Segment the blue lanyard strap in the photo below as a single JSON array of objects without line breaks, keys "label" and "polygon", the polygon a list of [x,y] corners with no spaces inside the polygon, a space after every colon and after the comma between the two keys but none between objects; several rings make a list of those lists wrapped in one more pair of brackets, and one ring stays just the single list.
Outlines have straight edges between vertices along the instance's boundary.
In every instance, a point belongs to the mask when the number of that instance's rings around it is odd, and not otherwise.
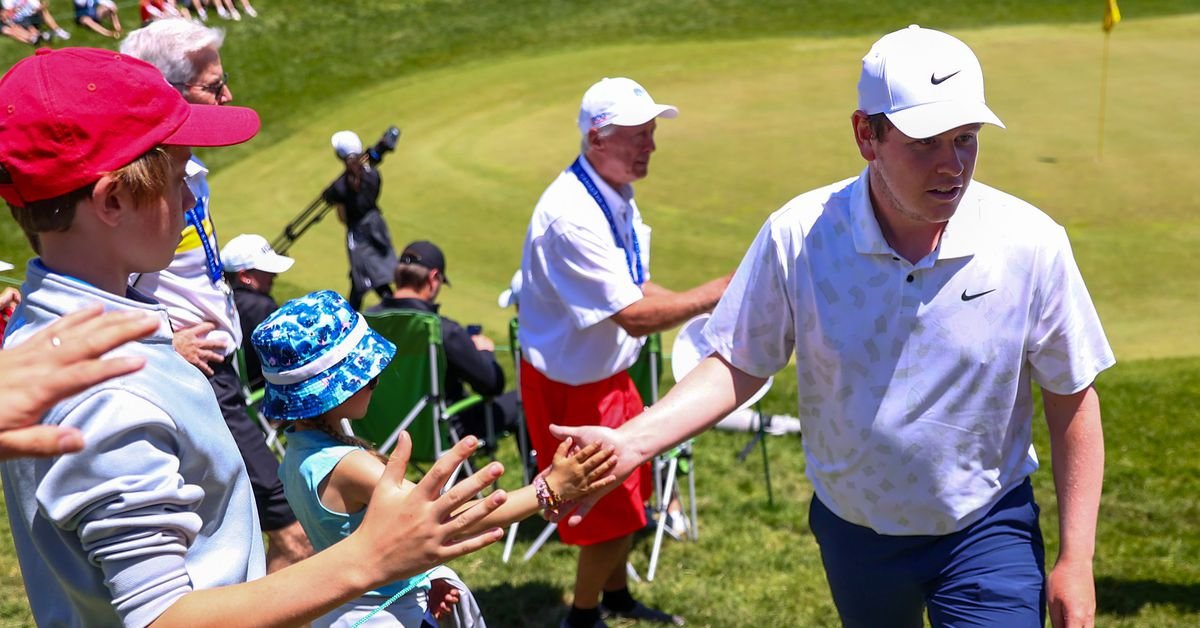
[{"label": "blue lanyard strap", "polygon": [[581,163],[582,157],[578,157],[569,168],[592,197],[602,211],[607,221],[617,247],[621,249],[625,255],[630,275],[636,285],[641,286],[645,281],[639,242],[635,228],[631,227],[632,253],[625,246],[620,236],[611,210],[593,181]]},{"label": "blue lanyard strap", "polygon": [[222,268],[218,252],[213,249],[209,238],[204,228],[200,213],[196,208],[203,208],[208,198],[199,198],[196,206],[185,211],[186,220],[196,231],[205,255],[207,275],[213,285],[220,285],[223,279]]}]

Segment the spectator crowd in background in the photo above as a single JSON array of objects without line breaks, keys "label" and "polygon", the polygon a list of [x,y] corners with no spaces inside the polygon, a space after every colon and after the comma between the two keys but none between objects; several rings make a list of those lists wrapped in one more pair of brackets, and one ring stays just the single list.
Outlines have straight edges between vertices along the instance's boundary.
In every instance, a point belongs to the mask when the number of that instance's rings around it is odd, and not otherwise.
[{"label": "spectator crowd in background", "polygon": [[[52,13],[51,2],[65,5],[65,0],[0,0],[0,34],[15,41],[35,47],[49,45],[55,41],[64,42],[72,38],[72,33],[60,25]],[[243,17],[257,18],[259,13],[249,0],[233,0],[139,0],[139,24],[143,26],[162,18],[182,18],[204,23],[214,14],[222,20],[241,21]],[[84,27],[104,38],[121,39],[124,32],[119,13],[129,7],[118,6],[113,0],[72,0],[76,25]]]}]

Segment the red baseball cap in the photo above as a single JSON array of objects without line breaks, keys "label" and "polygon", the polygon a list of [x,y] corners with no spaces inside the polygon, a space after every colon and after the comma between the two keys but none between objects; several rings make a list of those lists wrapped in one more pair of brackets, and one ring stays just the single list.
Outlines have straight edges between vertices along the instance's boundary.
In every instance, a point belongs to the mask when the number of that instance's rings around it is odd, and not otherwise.
[{"label": "red baseball cap", "polygon": [[242,107],[189,104],[156,67],[135,58],[107,50],[84,48],[43,49],[17,63],[0,80],[0,164],[12,180],[0,182],[0,195],[14,207],[66,194],[130,163],[157,146],[223,146],[241,143],[255,136],[261,125],[256,111]]}]

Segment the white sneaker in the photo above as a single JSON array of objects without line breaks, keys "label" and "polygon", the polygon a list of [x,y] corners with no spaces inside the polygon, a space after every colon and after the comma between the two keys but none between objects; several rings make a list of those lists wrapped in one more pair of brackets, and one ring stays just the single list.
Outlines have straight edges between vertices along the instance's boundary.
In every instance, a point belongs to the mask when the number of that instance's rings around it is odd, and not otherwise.
[{"label": "white sneaker", "polygon": [[197,7],[197,14],[200,20],[207,23],[208,16],[207,11],[202,7]]},{"label": "white sneaker", "polygon": [[235,21],[239,21],[241,20],[241,16],[239,12],[235,9],[234,9],[230,11],[231,18]]},{"label": "white sneaker", "polygon": [[227,20],[231,18],[229,14],[224,7],[218,5],[217,9],[217,13],[219,17]]},{"label": "white sneaker", "polygon": [[60,27],[54,31],[54,35],[58,38],[64,40],[68,40],[72,37],[70,33],[64,29]]},{"label": "white sneaker", "polygon": [[250,17],[254,18],[258,17],[257,11],[251,6],[246,6],[248,7],[244,7],[243,12]]}]

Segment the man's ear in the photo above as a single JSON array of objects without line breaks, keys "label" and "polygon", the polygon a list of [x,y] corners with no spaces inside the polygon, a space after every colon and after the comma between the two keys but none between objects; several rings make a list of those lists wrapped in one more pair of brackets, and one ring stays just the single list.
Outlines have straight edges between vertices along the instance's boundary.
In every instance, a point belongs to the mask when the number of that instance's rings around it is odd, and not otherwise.
[{"label": "man's ear", "polygon": [[589,150],[600,148],[603,144],[605,138],[600,135],[600,128],[593,128],[588,130],[587,138],[587,142]]},{"label": "man's ear", "polygon": [[876,138],[868,119],[868,115],[863,110],[856,110],[851,117],[851,121],[856,143],[863,158],[868,161],[873,161],[876,157],[876,143],[882,138]]},{"label": "man's ear", "polygon": [[95,184],[92,195],[89,201],[93,207],[93,211],[98,221],[107,226],[114,227],[120,224],[124,213],[132,209],[131,199],[120,184],[113,178],[106,175]]}]

